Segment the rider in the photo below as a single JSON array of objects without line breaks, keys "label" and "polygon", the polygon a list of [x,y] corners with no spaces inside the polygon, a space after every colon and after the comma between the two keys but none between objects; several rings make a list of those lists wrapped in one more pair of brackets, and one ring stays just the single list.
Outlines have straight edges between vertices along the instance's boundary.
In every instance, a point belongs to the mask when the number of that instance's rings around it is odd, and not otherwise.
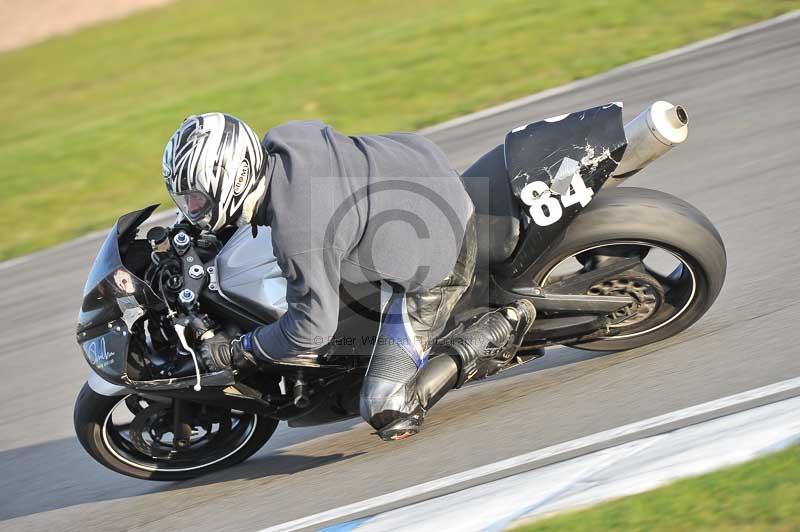
[{"label": "rider", "polygon": [[[451,388],[459,386],[475,373],[479,354],[470,344],[474,338],[454,342],[446,356],[438,356],[436,344],[454,307],[472,281],[477,255],[472,203],[460,179],[438,147],[420,135],[405,133],[369,136],[346,136],[320,121],[294,121],[272,128],[260,143],[254,131],[239,119],[220,112],[187,117],[168,142],[163,157],[163,174],[169,193],[183,214],[191,223],[213,232],[232,226],[270,226],[274,253],[287,284],[287,310],[278,321],[234,339],[221,332],[203,342],[198,350],[206,371],[232,367],[245,372],[271,364],[300,366],[312,364],[338,327],[340,281],[382,284],[381,322],[361,392],[360,414],[385,439],[400,439],[417,433],[427,410]],[[534,319],[527,308],[483,319],[486,339],[501,329]]]}]

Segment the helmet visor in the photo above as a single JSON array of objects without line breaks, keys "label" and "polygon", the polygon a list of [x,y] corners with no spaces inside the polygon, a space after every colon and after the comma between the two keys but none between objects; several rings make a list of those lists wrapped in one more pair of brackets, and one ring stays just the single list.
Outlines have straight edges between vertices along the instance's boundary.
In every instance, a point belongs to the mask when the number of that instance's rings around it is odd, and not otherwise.
[{"label": "helmet visor", "polygon": [[208,195],[201,191],[197,190],[190,191],[173,195],[173,198],[177,206],[184,215],[192,224],[200,226],[207,226],[211,218],[214,205],[213,201]]}]

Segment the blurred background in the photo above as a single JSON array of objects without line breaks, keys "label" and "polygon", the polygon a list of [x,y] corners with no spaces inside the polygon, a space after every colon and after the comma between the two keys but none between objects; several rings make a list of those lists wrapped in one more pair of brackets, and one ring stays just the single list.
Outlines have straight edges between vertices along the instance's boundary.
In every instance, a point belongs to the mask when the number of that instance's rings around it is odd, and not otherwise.
[{"label": "blurred background", "polygon": [[[800,17],[643,67],[630,69],[430,135],[461,170],[519,124],[624,98],[629,117],[660,97],[688,106],[692,122],[690,141],[631,181],[683,197],[706,213],[725,239],[729,261],[727,286],[707,316],[683,334],[654,345],[617,353],[588,352],[556,347],[539,361],[448,395],[427,422],[423,436],[397,446],[381,445],[360,420],[288,431],[283,423],[265,448],[243,465],[190,482],[158,484],[126,478],[101,468],[79,447],[72,425],[72,403],[89,370],[75,343],[75,323],[85,276],[103,238],[97,236],[34,256],[25,255],[110,226],[120,214],[157,202],[172,209],[160,175],[163,144],[187,115],[216,110],[238,115],[263,135],[272,126],[290,119],[316,118],[350,134],[421,129],[798,9],[800,0],[545,1],[535,0],[307,0],[288,2],[250,0],[0,0],[0,222],[0,328],[0,530],[197,530],[256,530],[656,416],[799,376],[800,370],[796,333],[799,318],[797,145],[800,111]],[[545,521],[537,530],[616,529],[798,529],[800,447],[586,512]],[[670,463],[642,461],[644,469],[670,471]]]},{"label": "blurred background", "polygon": [[800,4],[797,0],[675,0],[664,2],[634,0],[562,2],[523,0],[411,0],[400,2],[383,0],[282,2],[255,0],[192,0],[172,2],[165,0],[39,0],[35,2],[0,0],[0,20],[5,20],[0,45],[0,115],[7,127],[0,128],[0,213],[16,230],[0,234],[0,261],[110,225],[117,214],[154,202],[168,202],[160,177],[160,159],[164,143],[184,117],[196,113],[221,110],[244,119],[262,134],[271,126],[290,119],[319,118],[350,134],[415,129],[605,70],[615,66],[784,12]]}]

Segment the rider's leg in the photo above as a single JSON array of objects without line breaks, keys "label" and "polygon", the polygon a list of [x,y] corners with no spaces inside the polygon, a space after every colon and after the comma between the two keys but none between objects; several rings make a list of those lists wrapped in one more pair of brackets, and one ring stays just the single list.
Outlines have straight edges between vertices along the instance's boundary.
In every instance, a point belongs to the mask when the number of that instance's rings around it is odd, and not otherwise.
[{"label": "rider's leg", "polygon": [[384,283],[381,322],[368,369],[362,387],[360,401],[360,411],[363,418],[375,428],[379,429],[397,419],[414,415],[419,407],[414,386],[414,378],[418,371],[427,361],[427,354],[423,349],[413,330],[408,316],[406,293]]},{"label": "rider's leg", "polygon": [[[403,355],[400,349],[385,349],[380,345],[376,346],[361,394],[361,413],[383,439],[402,439],[418,432],[425,413],[451,389],[462,385],[476,373],[480,358],[489,344],[502,345],[513,332],[527,331],[536,315],[531,303],[525,302],[487,314],[465,329],[454,333],[434,344],[443,331],[452,311],[472,282],[475,268],[477,243],[474,223],[469,223],[456,265],[450,275],[433,289],[422,292],[394,295],[395,299],[390,313],[392,322],[403,321],[403,328],[395,327],[393,335],[407,346],[415,345],[416,354]],[[403,339],[415,335],[421,346]],[[402,319],[393,315],[398,312],[403,315]],[[405,353],[415,353],[412,348]],[[384,368],[394,367],[391,372]]]},{"label": "rider's leg", "polygon": [[[525,335],[535,317],[535,309],[530,302],[523,300],[513,305],[501,308],[486,314],[465,329],[450,335],[432,348],[426,364],[418,370],[413,379],[413,389],[417,394],[406,391],[406,406],[403,413],[395,413],[391,416],[392,420],[382,426],[376,426],[379,435],[386,440],[402,439],[412,435],[419,431],[425,413],[450,390],[461,386],[475,375],[481,367],[486,371],[486,364],[481,364],[481,360],[490,345],[503,346],[517,334]],[[492,360],[484,358],[484,363]]]},{"label": "rider's leg", "polygon": [[[362,389],[360,406],[362,417],[378,430],[382,437],[396,439],[413,434],[418,429],[425,411],[457,383],[458,365],[451,357],[441,360],[430,360],[429,351],[433,342],[443,331],[451,312],[470,284],[474,273],[477,247],[474,223],[470,222],[467,226],[461,251],[453,270],[447,278],[430,290],[412,293],[393,291],[383,307],[379,333]],[[417,427],[387,435],[379,430],[405,419],[406,424]]]}]

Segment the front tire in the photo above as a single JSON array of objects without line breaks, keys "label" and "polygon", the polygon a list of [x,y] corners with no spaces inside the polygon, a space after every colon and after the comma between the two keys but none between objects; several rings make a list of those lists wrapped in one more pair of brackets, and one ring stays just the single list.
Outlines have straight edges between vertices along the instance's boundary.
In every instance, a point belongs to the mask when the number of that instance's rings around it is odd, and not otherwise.
[{"label": "front tire", "polygon": [[[259,414],[236,413],[245,425],[241,437],[224,441],[231,446],[227,449],[217,449],[215,455],[207,454],[205,461],[200,454],[195,464],[184,460],[176,463],[167,456],[149,456],[134,444],[125,444],[124,432],[112,426],[112,415],[116,409],[131,403],[132,396],[105,396],[95,393],[87,383],[83,386],[76,400],[74,411],[74,424],[77,436],[84,449],[99,463],[112,470],[131,477],[148,480],[171,481],[194,478],[212,471],[223,469],[243,461],[260,449],[275,431],[278,421]],[[130,436],[133,423],[129,423],[127,432]],[[152,449],[156,448],[155,443],[150,443]]]},{"label": "front tire", "polygon": [[[536,261],[538,268],[534,280],[545,288],[552,280],[557,267],[572,257],[585,261],[590,254],[629,249],[657,248],[673,256],[682,263],[683,274],[694,283],[685,303],[659,324],[656,316],[647,322],[627,331],[622,327],[579,340],[571,346],[583,349],[610,351],[632,349],[674,336],[696,322],[712,306],[724,283],[727,262],[725,249],[720,235],[705,215],[684,200],[659,191],[629,187],[602,190],[595,198],[575,219],[566,230],[560,242]],[[607,283],[610,288],[620,284],[619,280]]]}]

